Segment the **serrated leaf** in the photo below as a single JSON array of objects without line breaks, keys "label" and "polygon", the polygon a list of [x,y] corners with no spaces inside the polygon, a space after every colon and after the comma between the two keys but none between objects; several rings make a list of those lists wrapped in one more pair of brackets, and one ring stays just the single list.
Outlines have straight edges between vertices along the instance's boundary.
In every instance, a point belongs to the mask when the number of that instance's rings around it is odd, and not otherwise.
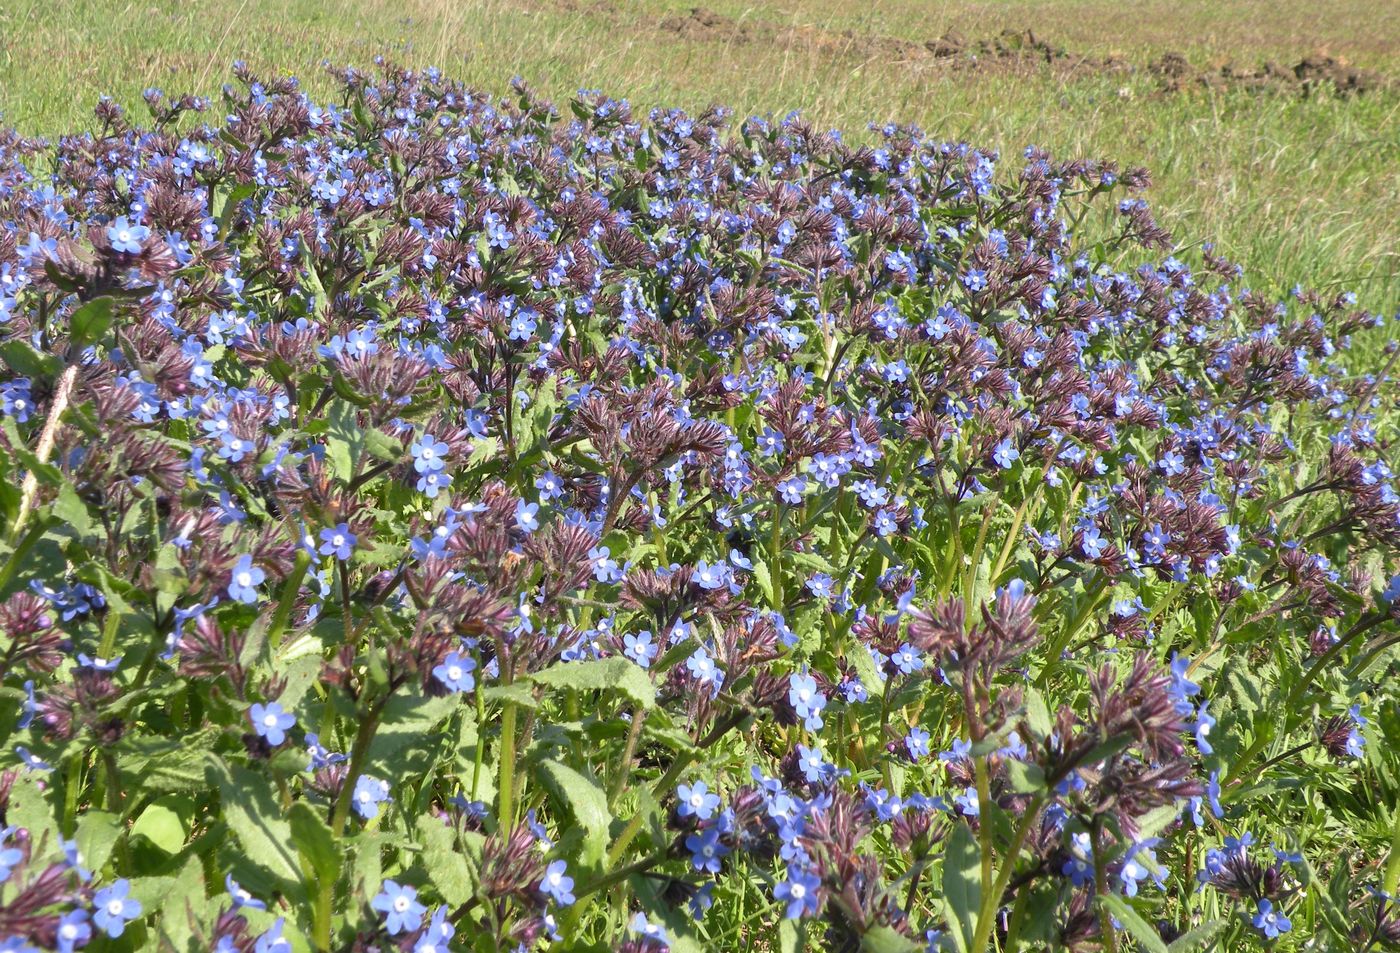
[{"label": "serrated leaf", "polygon": [[366,760],[368,773],[382,777],[421,774],[431,766],[430,736],[434,730],[460,703],[460,695],[429,697],[416,690],[400,691],[387,703],[381,716],[380,725],[368,750]]},{"label": "serrated leaf", "polygon": [[635,705],[643,709],[655,708],[656,690],[646,672],[628,659],[614,657],[606,659],[557,663],[531,676],[533,682],[550,687],[579,690],[616,691],[624,695]]}]

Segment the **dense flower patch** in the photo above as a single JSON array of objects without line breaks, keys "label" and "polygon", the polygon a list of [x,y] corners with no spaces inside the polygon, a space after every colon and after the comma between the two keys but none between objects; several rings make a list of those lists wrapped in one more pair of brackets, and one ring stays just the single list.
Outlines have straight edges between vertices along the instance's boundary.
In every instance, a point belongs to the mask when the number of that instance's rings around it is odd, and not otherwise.
[{"label": "dense flower patch", "polygon": [[587,92],[561,112],[524,89],[500,102],[438,77],[385,68],[375,79],[347,70],[336,105],[240,72],[216,122],[201,126],[204,102],[148,94],[154,125],[140,129],[104,102],[96,131],[45,147],[7,134],[0,146],[0,516],[1,713],[0,949],[199,950],[903,950],[1293,948],[1308,941],[1367,950],[1398,942],[1400,718],[1393,682],[1400,602],[1393,348],[1366,374],[1346,351],[1353,333],[1380,322],[1337,295],[1268,300],[1207,250],[1199,273],[1177,260],[1137,193],[1146,174],[1028,152],[1020,164],[894,127],[860,147],[802,123],[652,113]]}]

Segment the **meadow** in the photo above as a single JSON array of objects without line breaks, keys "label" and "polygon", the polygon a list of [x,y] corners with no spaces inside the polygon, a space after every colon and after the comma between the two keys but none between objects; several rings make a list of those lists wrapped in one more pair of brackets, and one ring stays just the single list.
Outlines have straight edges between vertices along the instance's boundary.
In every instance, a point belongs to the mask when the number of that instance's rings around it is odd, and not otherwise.
[{"label": "meadow", "polygon": [[[1290,69],[1309,55],[1331,56],[1384,75],[1400,77],[1400,8],[1367,0],[1259,2],[1255,0],[1119,3],[1090,0],[860,3],[807,0],[755,3],[714,0],[697,9],[693,0],[479,0],[449,3],[420,0],[192,0],[186,3],[103,0],[64,4],[19,0],[0,10],[0,114],[26,134],[54,134],[81,127],[99,94],[136,106],[145,87],[208,94],[218,90],[230,61],[241,57],[260,72],[292,72],[314,93],[330,88],[320,63],[363,64],[381,54],[410,67],[437,65],[476,88],[499,92],[518,74],[547,96],[566,98],[585,85],[631,100],[639,109],[662,104],[691,110],[720,102],[741,113],[776,114],[799,108],[810,121],[860,135],[868,123],[903,122],[1012,155],[1033,144],[1063,158],[1104,157],[1150,169],[1156,184],[1148,196],[1184,247],[1210,239],[1222,255],[1249,265],[1251,280],[1273,292],[1295,285],[1354,291],[1369,308],[1394,310],[1400,293],[1400,95],[1396,86],[1353,97],[1251,91],[1241,86],[1164,95],[1148,64],[1173,51],[1207,72],[1229,63],[1250,71],[1269,61]],[[1119,57],[1125,68],[1077,68],[1032,61],[958,70],[921,50],[923,44],[953,31],[972,43],[1027,29],[1076,58]]]},{"label": "meadow", "polygon": [[532,953],[992,953],[1400,950],[1400,388],[1396,13],[1359,3],[876,3],[523,0],[513,3],[103,3],[0,9],[0,953]]}]

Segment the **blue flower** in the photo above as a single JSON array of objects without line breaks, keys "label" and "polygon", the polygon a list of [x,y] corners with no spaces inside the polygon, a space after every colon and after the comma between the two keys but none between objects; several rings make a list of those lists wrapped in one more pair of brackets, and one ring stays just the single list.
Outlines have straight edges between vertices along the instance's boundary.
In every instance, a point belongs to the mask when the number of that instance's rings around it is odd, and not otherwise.
[{"label": "blue flower", "polygon": [[799,674],[791,678],[789,687],[788,698],[798,716],[804,720],[805,727],[810,731],[818,731],[823,725],[821,714],[827,703],[826,696],[819,690],[815,678],[806,674]]},{"label": "blue flower", "polygon": [[696,781],[693,785],[679,784],[677,790],[679,816],[683,818],[693,816],[702,821],[710,819],[721,802],[720,796],[710,792],[704,781]]},{"label": "blue flower", "polygon": [[259,910],[266,910],[266,903],[256,898],[246,890],[233,878],[232,874],[227,874],[226,879],[226,889],[232,901],[234,910],[244,907]]},{"label": "blue flower", "polygon": [[368,775],[361,775],[357,780],[352,797],[353,808],[362,819],[369,820],[378,816],[380,812],[379,805],[390,800],[388,782]]},{"label": "blue flower", "polygon": [[87,910],[80,908],[69,912],[60,919],[55,932],[55,939],[59,953],[71,953],[75,949],[86,945],[92,936],[92,928],[89,922],[89,914]]},{"label": "blue flower", "polygon": [[702,560],[697,563],[693,578],[695,582],[700,588],[708,590],[716,590],[728,587],[730,572],[728,564],[724,562],[717,562],[713,566]]},{"label": "blue flower", "polygon": [[628,634],[624,636],[624,654],[642,668],[648,668],[659,652],[659,646],[652,641],[653,637],[651,631],[643,631],[636,634]]},{"label": "blue flower", "polygon": [[347,560],[351,558],[353,549],[357,542],[357,535],[350,531],[348,523],[342,522],[335,527],[321,530],[319,536],[321,543],[319,550],[320,555],[333,555],[340,560]]},{"label": "blue flower", "polygon": [[1198,710],[1194,732],[1198,748],[1204,756],[1213,754],[1213,749],[1208,740],[1209,733],[1218,721],[1207,712],[1209,701],[1203,701]]},{"label": "blue flower", "polygon": [[[24,852],[18,848],[11,846],[7,847],[0,846],[0,884],[8,880],[14,868],[24,861]],[[9,827],[0,832],[0,845],[9,839],[15,828]]]},{"label": "blue flower", "polygon": [[1003,438],[996,446],[992,455],[995,462],[1001,469],[1010,469],[1019,458],[1020,454],[1010,438]]},{"label": "blue flower", "polygon": [[435,499],[440,491],[450,486],[452,478],[446,472],[437,471],[422,474],[416,482],[416,489],[424,494],[430,499]]},{"label": "blue flower", "polygon": [[539,509],[539,505],[535,503],[529,503],[520,499],[515,506],[515,521],[518,528],[527,534],[535,532],[540,526],[537,516]]},{"label": "blue flower", "polygon": [[559,906],[564,907],[571,905],[575,902],[575,897],[572,891],[575,882],[573,878],[567,875],[567,863],[563,860],[555,860],[549,864],[539,886],[539,890]]},{"label": "blue flower", "polygon": [[443,662],[433,669],[433,676],[450,691],[454,693],[472,691],[476,682],[472,674],[476,667],[475,659],[467,655],[454,651],[446,655]]},{"label": "blue flower", "polygon": [[385,880],[382,885],[381,892],[372,899],[371,908],[385,915],[385,929],[392,936],[404,932],[412,932],[419,929],[426,907],[417,901],[416,889],[410,886],[399,884],[392,880]]},{"label": "blue flower", "polygon": [[446,921],[447,909],[439,906],[434,912],[428,926],[416,942],[412,953],[448,953],[447,943],[455,934],[455,928]]},{"label": "blue flower", "polygon": [[1268,939],[1274,939],[1291,930],[1291,920],[1280,911],[1276,910],[1269,899],[1259,899],[1257,911],[1252,920],[1253,925]]},{"label": "blue flower", "polygon": [[119,216],[106,230],[106,235],[114,250],[129,254],[138,254],[142,249],[142,245],[150,236],[150,229],[143,225],[130,223],[126,216]]},{"label": "blue flower", "polygon": [[414,470],[421,474],[435,473],[444,469],[447,455],[450,449],[447,443],[438,441],[430,434],[424,433],[411,446],[410,450],[414,460]]},{"label": "blue flower", "polygon": [[920,653],[912,644],[905,642],[890,657],[890,662],[899,673],[906,675],[912,674],[923,669],[924,662]]},{"label": "blue flower", "polygon": [[293,947],[291,943],[282,933],[286,918],[278,917],[270,928],[257,938],[254,948],[254,953],[292,953]]},{"label": "blue flower", "polygon": [[820,879],[806,870],[790,871],[787,879],[777,885],[774,891],[775,900],[786,903],[785,918],[794,920],[807,916],[815,916],[820,906]]},{"label": "blue flower", "polygon": [[604,584],[618,582],[623,578],[623,574],[616,560],[611,558],[610,549],[606,546],[597,546],[589,550],[588,556],[595,580]]},{"label": "blue flower", "polygon": [[807,490],[807,481],[804,475],[799,474],[777,484],[777,489],[783,502],[793,506],[802,502],[803,497]]},{"label": "blue flower", "polygon": [[255,588],[265,581],[265,571],[252,564],[252,556],[245,554],[238,559],[231,573],[229,585],[227,589],[229,597],[244,604],[255,604],[260,596]]},{"label": "blue flower", "polygon": [[720,842],[720,831],[715,828],[709,828],[699,833],[687,836],[685,846],[691,853],[692,865],[696,871],[705,871],[716,874],[721,871],[723,858],[730,853],[730,849]]},{"label": "blue flower", "polygon": [[129,881],[123,878],[118,880],[112,885],[97,892],[93,898],[94,909],[93,922],[111,938],[116,938],[122,935],[128,922],[141,916],[143,910],[141,903],[129,897],[130,885]]},{"label": "blue flower", "polygon": [[279,703],[274,702],[266,705],[255,703],[250,707],[250,716],[255,732],[274,747],[281,745],[286,740],[286,732],[296,724],[295,717],[285,711]]},{"label": "blue flower", "polygon": [[910,729],[904,740],[905,748],[912,760],[917,761],[930,755],[930,733],[916,727]]}]

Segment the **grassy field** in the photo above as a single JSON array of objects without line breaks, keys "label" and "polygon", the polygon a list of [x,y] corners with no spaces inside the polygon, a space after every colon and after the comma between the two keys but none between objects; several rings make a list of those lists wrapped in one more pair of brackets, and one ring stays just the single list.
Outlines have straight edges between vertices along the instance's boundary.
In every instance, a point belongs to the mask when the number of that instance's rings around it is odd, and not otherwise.
[{"label": "grassy field", "polygon": [[[0,112],[24,133],[52,135],[85,127],[94,98],[105,92],[138,109],[143,87],[214,93],[239,56],[260,69],[295,73],[321,91],[320,61],[366,65],[380,52],[412,66],[434,64],[484,89],[501,91],[513,74],[560,98],[583,85],[627,97],[637,106],[729,104],[742,112],[777,113],[799,108],[815,120],[857,133],[870,121],[913,121],[928,130],[1014,153],[1033,143],[1065,156],[1105,156],[1151,168],[1157,183],[1151,198],[1184,247],[1206,239],[1247,267],[1252,286],[1278,291],[1297,283],[1355,290],[1365,305],[1390,312],[1400,306],[1400,7],[1364,0],[1174,0],[1122,4],[1106,0],[873,0],[711,0],[693,12],[694,0],[361,0],[74,0],[68,3],[16,0],[0,7]],[[1330,54],[1392,78],[1391,86],[1359,96],[1299,95],[1290,85],[1259,93],[1238,84],[1166,94],[1148,64],[1166,51],[1180,51],[1196,69],[1216,70],[1227,61],[1249,69],[1269,60],[1288,68],[1309,54]],[[1033,57],[937,58],[923,44],[954,30],[972,46],[1007,29],[1030,30],[1070,54],[1050,65]]]}]

